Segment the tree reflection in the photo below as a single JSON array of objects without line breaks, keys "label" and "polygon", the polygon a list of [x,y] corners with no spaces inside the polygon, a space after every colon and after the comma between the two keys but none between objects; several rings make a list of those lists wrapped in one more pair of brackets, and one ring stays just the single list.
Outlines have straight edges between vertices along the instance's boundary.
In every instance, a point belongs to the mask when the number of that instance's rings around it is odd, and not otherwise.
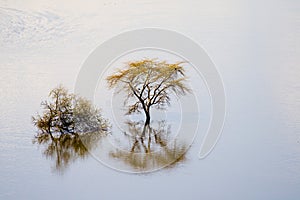
[{"label": "tree reflection", "polygon": [[165,121],[161,121],[154,123],[146,124],[142,121],[138,122],[132,121],[126,122],[128,131],[124,132],[124,134],[128,140],[130,145],[128,149],[124,150],[120,149],[113,150],[109,153],[111,157],[116,159],[121,160],[127,165],[139,171],[150,171],[154,169],[165,167],[170,167],[177,163],[185,160],[185,154],[187,147],[183,141],[171,141],[171,130],[169,125]]},{"label": "tree reflection", "polygon": [[63,172],[68,167],[70,163],[80,158],[82,159],[88,157],[88,150],[95,149],[100,139],[108,133],[109,125],[108,121],[102,117],[100,111],[93,106],[88,100],[69,93],[66,89],[60,86],[51,91],[49,94],[50,100],[42,102],[43,114],[32,117],[34,125],[38,128],[38,132],[33,141],[35,143],[44,146],[43,154],[45,157],[55,161],[54,169],[59,172]]},{"label": "tree reflection", "polygon": [[63,173],[71,163],[78,159],[82,159],[86,158],[89,154],[88,149],[96,148],[99,141],[103,135],[101,132],[94,132],[92,133],[88,133],[79,135],[77,134],[60,134],[59,136],[51,137],[51,135],[46,133],[42,133],[35,136],[33,142],[40,145],[44,147],[43,154],[47,159],[52,159],[55,163],[53,168],[56,172]]}]

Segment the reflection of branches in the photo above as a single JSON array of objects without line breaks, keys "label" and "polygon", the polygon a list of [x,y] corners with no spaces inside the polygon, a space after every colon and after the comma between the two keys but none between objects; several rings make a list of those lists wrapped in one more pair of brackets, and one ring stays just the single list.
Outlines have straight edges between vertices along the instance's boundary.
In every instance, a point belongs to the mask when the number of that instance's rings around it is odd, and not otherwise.
[{"label": "reflection of branches", "polygon": [[127,123],[130,135],[127,134],[129,139],[133,144],[131,148],[131,152],[141,153],[142,152],[147,153],[151,152],[152,147],[152,151],[156,149],[153,148],[161,147],[165,147],[167,143],[166,142],[170,133],[170,127],[168,127],[164,121],[161,121],[157,123],[157,127],[152,127],[149,125],[138,122],[128,121]]},{"label": "reflection of branches", "polygon": [[60,171],[61,171],[72,161],[79,157],[83,158],[87,156],[87,149],[92,149],[100,138],[100,137],[106,135],[109,127],[108,121],[102,117],[100,111],[96,108],[87,100],[81,97],[79,97],[73,94],[69,94],[67,90],[60,85],[49,93],[50,101],[43,101],[41,104],[44,110],[43,114],[32,118],[34,124],[38,129],[38,133],[34,140],[35,143],[42,144],[46,146],[44,154],[47,158],[55,159],[56,163],[55,168]]},{"label": "reflection of branches", "polygon": [[111,151],[110,156],[124,161],[128,165],[136,169],[145,170],[153,169],[159,167],[164,167],[173,164],[177,163],[185,159],[184,155],[187,149],[187,147],[179,141],[168,142],[170,139],[170,127],[163,121],[157,122],[154,126],[146,125],[142,122],[136,122],[131,121],[127,122],[128,130],[125,134],[129,140],[130,146],[129,151],[119,150]]},{"label": "reflection of branches", "polygon": [[102,135],[100,132],[96,132],[92,133],[88,133],[79,135],[77,134],[62,134],[58,136],[53,137],[49,134],[45,133],[40,133],[34,138],[33,142],[45,147],[43,154],[46,158],[51,158],[49,159],[55,160],[55,165],[54,169],[59,172],[63,172],[67,168],[70,163],[74,161],[78,158],[84,159],[88,156],[88,149],[95,148]]}]

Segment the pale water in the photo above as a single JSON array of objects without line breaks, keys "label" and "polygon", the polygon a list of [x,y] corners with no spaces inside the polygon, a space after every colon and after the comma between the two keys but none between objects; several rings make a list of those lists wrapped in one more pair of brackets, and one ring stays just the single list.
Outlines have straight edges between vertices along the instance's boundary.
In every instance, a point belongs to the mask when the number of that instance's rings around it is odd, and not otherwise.
[{"label": "pale water", "polygon": [[[157,199],[300,199],[300,70],[299,66],[300,4],[297,0],[253,1],[134,1],[126,0],[104,1],[59,1],[2,1],[0,3],[0,126],[0,199]],[[116,171],[103,165],[91,156],[75,160],[61,174],[56,171],[53,160],[45,158],[42,153],[42,147],[31,143],[36,131],[31,122],[31,116],[40,110],[40,101],[46,97],[51,89],[61,83],[72,90],[75,84],[76,78],[82,64],[92,50],[104,41],[123,31],[145,27],[158,27],[177,31],[193,39],[205,48],[219,70],[225,84],[227,100],[227,118],[222,135],[216,147],[208,157],[202,160],[197,157],[204,133],[199,134],[186,156],[185,160],[170,168],[147,174],[129,174]]]}]

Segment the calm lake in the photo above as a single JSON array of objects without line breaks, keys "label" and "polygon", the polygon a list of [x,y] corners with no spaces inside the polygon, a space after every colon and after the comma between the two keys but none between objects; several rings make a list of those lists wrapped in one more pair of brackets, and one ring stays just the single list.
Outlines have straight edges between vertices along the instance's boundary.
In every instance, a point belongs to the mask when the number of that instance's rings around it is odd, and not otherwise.
[{"label": "calm lake", "polygon": [[[300,56],[300,2],[295,0],[268,0],[264,1],[252,0],[199,1],[119,0],[87,1],[72,0],[37,1],[1,0],[0,5],[0,176],[0,199],[150,199],[192,199],[300,199]],[[191,147],[181,160],[174,165],[154,172],[137,174],[121,172],[99,162],[96,154],[84,153],[80,156],[64,160],[63,167],[58,169],[55,158],[44,155],[45,146],[32,143],[37,131],[32,123],[31,116],[41,113],[40,103],[47,97],[50,90],[61,83],[73,92],[77,76],[84,61],[98,45],[121,32],[146,27],[154,27],[173,30],[190,37],[204,48],[218,69],[223,80],[226,91],[226,121],[221,137],[213,151],[204,159],[199,159],[198,155],[209,120],[208,95],[200,85],[198,90],[204,92],[199,101],[200,111],[198,133]],[[175,115],[167,115],[167,125],[157,126],[156,131],[162,127],[164,132],[170,124],[170,132],[177,132],[179,119],[174,110],[176,105],[169,110]],[[95,98],[105,114],[110,112],[105,106],[107,102],[99,100],[105,95],[98,86]],[[125,154],[125,160],[112,160],[113,165],[119,165],[128,170],[134,165]],[[116,152],[111,152],[113,158],[122,158],[123,154]],[[164,112],[156,115],[166,117]],[[190,132],[188,124],[185,132]]]}]

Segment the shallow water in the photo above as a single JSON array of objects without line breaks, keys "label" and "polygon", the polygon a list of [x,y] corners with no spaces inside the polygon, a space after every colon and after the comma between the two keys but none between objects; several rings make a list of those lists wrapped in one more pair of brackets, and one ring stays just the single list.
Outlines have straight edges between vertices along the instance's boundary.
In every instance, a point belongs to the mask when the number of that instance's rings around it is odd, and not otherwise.
[{"label": "shallow water", "polygon": [[[123,0],[95,2],[88,0],[85,5],[77,1],[55,1],[51,4],[47,1],[10,1],[0,2],[0,97],[1,101],[0,108],[0,199],[52,199],[56,198],[89,199],[166,199],[300,199],[300,108],[299,29],[299,15],[300,3],[292,0],[284,1],[208,1],[135,1]],[[91,156],[76,160],[70,164],[63,174],[56,173],[52,160],[44,158],[42,149],[31,142],[36,131],[31,122],[31,116],[40,110],[40,101],[46,97],[51,89],[61,83],[72,90],[81,65],[93,49],[107,39],[123,31],[143,27],[159,27],[178,31],[192,38],[204,47],[218,68],[222,76],[226,90],[227,102],[227,114],[226,123],[220,140],[211,154],[203,160],[196,158],[203,138],[201,131],[188,152],[185,160],[174,167],[143,175],[137,175],[118,172],[103,165]],[[203,115],[200,119],[207,122],[207,116]]]}]

